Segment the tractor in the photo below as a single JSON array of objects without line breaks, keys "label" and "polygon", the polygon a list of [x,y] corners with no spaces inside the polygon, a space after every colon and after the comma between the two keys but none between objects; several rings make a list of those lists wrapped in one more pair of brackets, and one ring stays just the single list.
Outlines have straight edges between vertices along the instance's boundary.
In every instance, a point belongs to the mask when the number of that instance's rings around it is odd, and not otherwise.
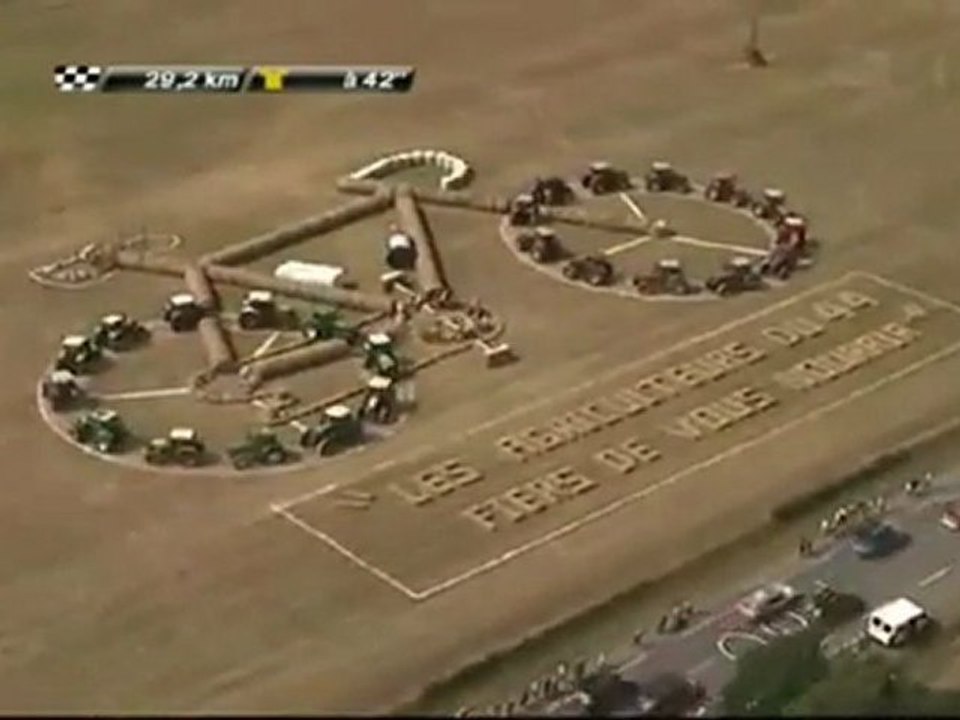
[{"label": "tractor", "polygon": [[565,278],[575,281],[582,282],[594,287],[600,287],[610,285],[614,278],[614,270],[612,265],[604,256],[594,255],[588,255],[572,259],[565,264],[562,271]]},{"label": "tractor", "polygon": [[530,194],[536,204],[544,206],[560,206],[570,204],[575,198],[573,190],[562,177],[551,176],[544,178],[537,177],[534,181]]},{"label": "tractor", "polygon": [[555,262],[563,257],[564,251],[556,234],[551,228],[541,226],[536,228],[533,233],[521,233],[517,238],[517,246],[520,251],[528,254],[537,264],[543,264]]},{"label": "tractor", "polygon": [[509,221],[512,226],[529,226],[537,224],[541,218],[539,207],[533,196],[529,194],[522,194],[517,196],[511,201],[508,215]]},{"label": "tractor", "polygon": [[795,246],[788,244],[776,244],[760,264],[760,274],[772,276],[782,280],[788,279],[796,269],[800,260],[799,252]]},{"label": "tractor", "polygon": [[368,381],[366,389],[360,405],[359,414],[360,418],[379,424],[392,424],[397,418],[398,407],[396,388],[393,380],[388,377],[380,376],[374,376]]},{"label": "tractor", "polygon": [[379,332],[368,335],[363,344],[364,359],[363,368],[369,372],[395,380],[399,377],[401,370],[401,364],[395,350],[392,338],[386,333]]},{"label": "tractor", "polygon": [[718,295],[725,296],[762,289],[764,285],[763,279],[752,261],[746,257],[734,257],[723,268],[720,273],[707,279],[705,285],[708,290]]},{"label": "tractor", "polygon": [[96,410],[79,418],[72,426],[72,435],[76,441],[101,453],[110,454],[119,452],[129,437],[128,432],[122,420],[115,410]]},{"label": "tractor", "polygon": [[300,443],[303,448],[315,451],[322,456],[331,456],[358,444],[363,441],[363,431],[361,419],[348,407],[344,405],[333,405],[325,408],[323,420],[318,424],[304,430],[301,434]]},{"label": "tractor", "polygon": [[114,313],[102,317],[93,332],[91,338],[98,346],[116,352],[128,350],[145,341],[149,336],[149,330],[142,324],[123,313]]},{"label": "tractor", "polygon": [[624,171],[613,168],[608,162],[593,162],[581,177],[581,185],[595,195],[607,194],[617,192],[624,192],[630,189],[632,185],[629,175]]},{"label": "tractor", "polygon": [[388,267],[395,271],[411,271],[415,268],[418,256],[417,248],[412,238],[393,224],[386,240],[386,251],[385,262]]},{"label": "tractor", "polygon": [[761,199],[755,201],[752,207],[752,211],[755,216],[760,219],[772,222],[778,222],[785,214],[785,209],[786,195],[780,188],[767,188],[763,191]]},{"label": "tractor", "polygon": [[664,192],[687,193],[691,192],[692,188],[689,178],[675,170],[670,163],[663,161],[655,161],[644,177],[645,189],[649,192]]},{"label": "tractor", "polygon": [[666,258],[658,261],[649,275],[638,275],[633,278],[633,285],[640,294],[647,295],[669,294],[676,295],[688,295],[696,293],[698,289],[687,277],[679,260],[671,258]]},{"label": "tractor", "polygon": [[77,335],[63,337],[58,355],[55,361],[55,369],[68,371],[76,375],[88,373],[96,363],[102,359],[102,351],[99,345],[89,337]]},{"label": "tractor", "polygon": [[276,434],[267,428],[261,428],[249,432],[242,443],[227,448],[227,455],[231,463],[236,470],[244,470],[259,466],[278,466],[291,462],[296,458],[296,454],[281,443]]},{"label": "tractor", "polygon": [[178,465],[190,467],[196,467],[204,461],[206,453],[206,448],[195,428],[173,428],[166,437],[155,438],[150,440],[144,451],[144,460],[150,465]]},{"label": "tractor", "polygon": [[301,332],[304,338],[310,341],[323,341],[335,339],[341,339],[353,345],[359,340],[360,333],[355,327],[345,324],[339,311],[334,308],[313,311],[301,324]]},{"label": "tractor", "polygon": [[244,330],[285,330],[296,328],[298,324],[298,319],[294,309],[277,303],[272,292],[264,290],[252,290],[247,293],[243,300],[238,317],[238,324]]},{"label": "tractor", "polygon": [[83,390],[78,383],[75,375],[67,370],[54,370],[44,380],[42,384],[42,395],[54,411],[58,412],[68,409],[83,397]]},{"label": "tractor", "polygon": [[807,252],[807,225],[805,219],[797,214],[788,212],[779,223],[776,228],[777,235],[776,240],[776,245],[787,245],[795,249],[799,255]]},{"label": "tractor", "polygon": [[162,317],[168,324],[172,331],[177,333],[192,331],[196,329],[205,312],[194,296],[188,293],[179,293],[170,297],[164,307]]},{"label": "tractor", "polygon": [[712,202],[723,203],[733,203],[738,190],[736,177],[733,173],[727,172],[720,172],[713,176],[704,189],[704,198]]}]

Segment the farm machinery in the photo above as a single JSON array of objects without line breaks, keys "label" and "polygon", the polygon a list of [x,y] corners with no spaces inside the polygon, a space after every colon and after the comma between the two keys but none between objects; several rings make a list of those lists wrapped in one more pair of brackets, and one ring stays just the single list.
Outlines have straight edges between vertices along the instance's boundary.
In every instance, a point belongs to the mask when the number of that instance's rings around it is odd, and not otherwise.
[{"label": "farm machinery", "polygon": [[352,345],[359,340],[359,331],[354,327],[345,323],[340,312],[332,308],[313,312],[301,322],[300,329],[304,338],[310,341],[323,341],[335,339],[342,339]]},{"label": "farm machinery", "polygon": [[206,448],[195,428],[172,428],[166,437],[155,438],[149,441],[144,450],[144,461],[152,465],[178,465],[190,467],[194,467],[201,464],[205,458]]},{"label": "farm machinery", "polygon": [[125,425],[117,412],[113,410],[96,410],[82,416],[76,420],[72,427],[72,436],[78,442],[100,453],[109,454],[119,452],[130,436]]},{"label": "farm machinery", "polygon": [[751,209],[753,213],[757,218],[771,222],[777,223],[786,215],[786,207],[785,209],[786,197],[784,191],[778,188],[767,188],[763,190],[761,198],[755,201]]},{"label": "farm machinery", "polygon": [[358,444],[363,441],[363,431],[361,419],[348,406],[339,404],[327,407],[324,411],[323,418],[319,423],[307,428],[301,433],[300,444],[305,449],[313,450],[322,456],[331,456]]},{"label": "farm machinery", "polygon": [[288,306],[278,304],[272,292],[264,290],[251,290],[244,297],[238,317],[238,324],[244,330],[283,330],[296,329],[299,323],[295,310]]},{"label": "farm machinery", "polygon": [[386,333],[379,332],[368,335],[363,344],[364,361],[363,366],[368,372],[394,380],[398,379],[401,373],[401,363],[395,349],[393,339]]},{"label": "farm machinery", "polygon": [[369,379],[360,405],[359,412],[360,419],[367,420],[379,424],[389,424],[397,420],[398,408],[398,402],[395,384],[391,378],[382,376],[375,376]]},{"label": "farm machinery", "polygon": [[540,222],[542,214],[534,197],[529,194],[520,194],[511,201],[508,213],[508,218],[511,225],[516,226],[528,226],[535,225]]},{"label": "farm machinery", "polygon": [[102,347],[90,337],[79,335],[72,335],[64,338],[61,342],[60,348],[54,364],[55,369],[67,371],[75,375],[85,374],[91,371],[94,365],[102,359]]},{"label": "farm machinery", "polygon": [[41,388],[42,395],[54,411],[58,412],[68,409],[79,401],[85,393],[73,373],[67,370],[53,370],[43,381]]},{"label": "farm machinery", "polygon": [[739,208],[746,208],[751,206],[753,201],[748,191],[738,186],[736,176],[729,172],[720,172],[713,176],[704,189],[704,197],[709,201],[717,203],[727,203]]},{"label": "farm machinery", "polygon": [[388,267],[395,271],[408,272],[415,268],[418,256],[416,245],[411,237],[400,230],[398,226],[391,224],[390,233],[386,239],[386,249],[385,262]]},{"label": "farm machinery", "polygon": [[528,255],[539,264],[545,264],[555,262],[564,256],[565,252],[555,232],[550,228],[541,226],[536,228],[532,233],[526,232],[520,233],[517,237],[517,248],[522,252]]},{"label": "farm machinery", "polygon": [[644,187],[649,192],[663,192],[688,193],[693,189],[688,177],[674,169],[670,163],[663,161],[656,161],[651,164],[650,170],[644,175]]},{"label": "farm machinery", "polygon": [[622,170],[613,168],[609,162],[593,162],[582,176],[580,180],[582,187],[588,190],[595,195],[600,195],[618,192],[624,192],[630,189],[632,184],[628,173]]},{"label": "farm machinery", "polygon": [[236,470],[244,470],[260,466],[274,467],[289,463],[296,459],[296,454],[285,446],[281,442],[274,432],[266,428],[261,428],[250,431],[242,442],[227,449],[227,456]]},{"label": "farm machinery", "polygon": [[597,255],[586,255],[568,261],[564,266],[562,271],[564,277],[572,281],[583,282],[594,287],[600,287],[610,285],[614,278],[614,269],[611,263],[604,257]]},{"label": "farm machinery", "polygon": [[205,313],[203,308],[192,294],[186,293],[178,293],[169,298],[164,307],[162,317],[172,331],[176,333],[192,331],[196,329]]},{"label": "farm machinery", "polygon": [[101,348],[105,348],[115,352],[128,350],[145,341],[149,336],[149,330],[142,324],[124,313],[114,313],[102,317],[92,333],[91,338],[94,343]]},{"label": "farm machinery", "polygon": [[544,178],[536,178],[529,193],[535,203],[544,206],[560,206],[570,204],[575,198],[573,190],[562,177],[551,176]]},{"label": "farm machinery", "polygon": [[763,288],[765,284],[762,276],[752,261],[746,257],[735,257],[725,264],[720,273],[707,279],[705,283],[706,289],[718,295],[727,296],[749,291],[759,290]]},{"label": "farm machinery", "polygon": [[658,261],[654,266],[651,273],[647,275],[638,275],[633,278],[633,285],[640,294],[647,295],[669,294],[674,295],[690,295],[698,292],[697,286],[689,280],[679,260],[671,258],[666,258]]}]

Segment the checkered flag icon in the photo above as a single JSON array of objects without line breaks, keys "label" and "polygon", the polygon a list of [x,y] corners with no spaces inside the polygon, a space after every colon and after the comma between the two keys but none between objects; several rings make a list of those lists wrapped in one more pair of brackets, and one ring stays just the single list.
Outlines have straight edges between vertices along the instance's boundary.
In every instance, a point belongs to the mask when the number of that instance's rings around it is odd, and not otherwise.
[{"label": "checkered flag icon", "polygon": [[54,75],[55,84],[61,92],[90,92],[96,90],[102,73],[102,68],[98,66],[84,65],[60,65],[55,68]]}]

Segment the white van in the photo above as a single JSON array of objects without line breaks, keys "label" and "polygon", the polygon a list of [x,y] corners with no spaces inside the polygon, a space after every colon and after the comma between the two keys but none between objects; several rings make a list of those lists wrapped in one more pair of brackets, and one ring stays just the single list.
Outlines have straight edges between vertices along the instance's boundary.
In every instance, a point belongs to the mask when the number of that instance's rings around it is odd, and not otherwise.
[{"label": "white van", "polygon": [[866,633],[870,638],[887,647],[893,647],[901,645],[929,625],[930,619],[926,611],[916,603],[907,598],[899,598],[874,609],[868,616],[866,622]]}]

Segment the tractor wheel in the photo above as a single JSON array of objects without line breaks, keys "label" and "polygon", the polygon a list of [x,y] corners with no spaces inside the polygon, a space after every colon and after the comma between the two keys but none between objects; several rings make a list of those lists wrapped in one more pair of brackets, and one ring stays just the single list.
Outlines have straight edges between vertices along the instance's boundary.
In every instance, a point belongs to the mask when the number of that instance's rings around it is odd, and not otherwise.
[{"label": "tractor wheel", "polygon": [[274,449],[267,453],[265,457],[265,462],[267,465],[274,466],[280,465],[284,463],[286,459],[286,453],[279,449]]},{"label": "tractor wheel", "polygon": [[233,457],[231,461],[234,468],[239,471],[247,470],[253,465],[252,458],[245,454]]},{"label": "tractor wheel", "polygon": [[256,313],[241,313],[238,320],[241,329],[249,331],[258,329],[260,325],[259,318]]}]

